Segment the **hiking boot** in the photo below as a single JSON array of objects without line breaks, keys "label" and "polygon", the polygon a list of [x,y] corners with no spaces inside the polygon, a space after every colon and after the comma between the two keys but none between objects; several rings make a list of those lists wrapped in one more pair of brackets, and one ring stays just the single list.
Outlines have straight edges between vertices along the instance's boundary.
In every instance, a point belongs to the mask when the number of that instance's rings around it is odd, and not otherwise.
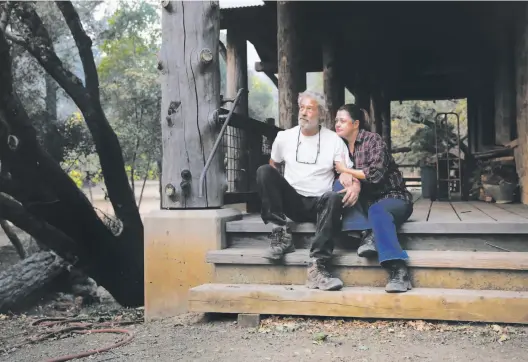
[{"label": "hiking boot", "polygon": [[309,264],[307,274],[307,281],[306,286],[311,289],[330,290],[340,290],[343,286],[343,282],[338,278],[333,277],[326,269],[324,262],[320,259],[312,259]]},{"label": "hiking boot", "polygon": [[395,260],[393,261],[388,261],[384,267],[388,270],[389,274],[389,281],[385,288],[386,292],[391,293],[405,292],[412,289],[410,278],[408,270],[406,263],[402,260]]},{"label": "hiking boot", "polygon": [[268,237],[270,240],[270,247],[265,257],[266,258],[272,260],[280,260],[284,254],[294,252],[295,248],[293,243],[291,231],[290,231],[289,227],[276,225],[273,229],[271,233]]},{"label": "hiking boot", "polygon": [[359,247],[358,248],[357,252],[358,256],[368,258],[373,257],[377,255],[377,251],[375,245],[374,239],[374,235],[372,231],[365,231],[362,236],[361,242]]}]

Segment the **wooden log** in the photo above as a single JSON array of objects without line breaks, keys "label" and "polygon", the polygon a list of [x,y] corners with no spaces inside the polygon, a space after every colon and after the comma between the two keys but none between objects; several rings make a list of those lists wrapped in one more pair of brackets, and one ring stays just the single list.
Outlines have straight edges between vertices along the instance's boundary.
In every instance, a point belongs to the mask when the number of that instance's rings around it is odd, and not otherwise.
[{"label": "wooden log", "polygon": [[288,129],[298,124],[298,94],[306,89],[306,72],[303,68],[301,63],[300,38],[301,29],[299,24],[302,20],[299,13],[300,3],[289,1],[279,1],[277,4],[277,38],[278,60],[278,80],[279,102],[279,125],[281,128]]},{"label": "wooden log", "polygon": [[[247,52],[247,41],[237,29],[227,29],[226,48],[227,75],[226,84],[226,94],[227,98],[234,99],[239,89],[242,88],[248,91]],[[226,149],[228,182],[231,178],[234,184],[233,192],[242,192],[247,191],[248,187],[247,181],[248,161],[247,141],[246,132],[229,126],[226,130],[227,151]],[[244,94],[238,103],[234,112],[246,117],[248,116],[248,99],[247,94]],[[231,103],[225,104],[230,110]]]},{"label": "wooden log", "polygon": [[219,133],[219,127],[212,122],[214,113],[220,106],[219,36],[220,22],[219,1],[207,2],[185,2],[175,1],[171,3],[170,11],[162,10],[162,46],[160,57],[166,71],[161,77],[162,91],[162,110],[163,168],[162,181],[163,185],[162,208],[214,208],[223,206],[223,196],[226,184],[222,150],[218,149],[208,171],[204,183],[204,197],[198,195],[199,179]]},{"label": "wooden log", "polygon": [[335,40],[335,36],[328,36],[322,44],[323,70],[324,93],[326,106],[328,111],[325,123],[326,127],[333,130],[335,127],[335,122],[334,122],[338,108],[343,105],[345,101],[344,86],[342,79],[339,74],[337,63],[337,53],[338,45]]},{"label": "wooden log", "polygon": [[66,264],[63,259],[58,256],[54,253],[45,251],[36,253],[19,262],[9,269],[0,274],[0,313],[20,311],[32,305],[41,297],[50,291],[50,286],[57,282],[57,278],[62,274],[66,273]]}]

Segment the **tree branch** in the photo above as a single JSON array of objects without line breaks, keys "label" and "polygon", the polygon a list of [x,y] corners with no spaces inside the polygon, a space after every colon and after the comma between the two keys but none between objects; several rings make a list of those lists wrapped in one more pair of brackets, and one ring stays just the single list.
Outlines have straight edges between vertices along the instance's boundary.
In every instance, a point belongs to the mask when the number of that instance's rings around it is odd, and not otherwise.
[{"label": "tree branch", "polygon": [[97,69],[92,50],[92,41],[83,28],[83,27],[77,12],[70,1],[56,1],[57,6],[63,15],[77,46],[83,67],[85,76],[86,87],[91,96],[95,100],[99,100],[99,83]]},{"label": "tree branch", "polygon": [[39,16],[35,10],[33,4],[24,2],[19,2],[14,8],[16,14],[22,23],[26,25],[32,35],[31,39],[18,44],[22,45],[58,83],[72,99],[80,109],[85,109],[88,101],[83,83],[80,78],[64,67],[62,62],[55,53],[51,39],[47,30]]},{"label": "tree branch", "polygon": [[75,262],[75,258],[73,255],[77,254],[79,248],[75,242],[61,231],[41,220],[36,218],[25,209],[23,205],[7,194],[0,192],[0,218],[11,221],[14,225],[23,230],[54,250],[62,257],[69,262]]},{"label": "tree branch", "polygon": [[[24,24],[30,29],[32,36],[27,49],[39,62],[44,68],[70,96],[82,112],[88,127],[93,137],[111,203],[117,217],[123,222],[124,228],[130,227],[142,235],[143,229],[141,218],[126,174],[122,152],[118,139],[108,122],[100,104],[97,73],[91,49],[91,41],[82,28],[77,14],[71,3],[62,3],[58,5],[69,25],[78,47],[87,79],[86,89],[79,78],[65,68],[53,49],[49,35],[40,18],[31,4],[22,2],[15,7],[15,12]],[[71,15],[75,20],[68,20]]]},{"label": "tree branch", "polygon": [[13,5],[10,1],[6,1],[4,8],[1,13],[0,20],[0,31],[4,32],[6,29],[10,19],[11,10]]},{"label": "tree branch", "polygon": [[25,259],[27,257],[27,253],[20,239],[17,234],[13,229],[11,225],[5,220],[4,219],[0,219],[0,225],[6,235],[13,245],[18,254],[21,259]]}]

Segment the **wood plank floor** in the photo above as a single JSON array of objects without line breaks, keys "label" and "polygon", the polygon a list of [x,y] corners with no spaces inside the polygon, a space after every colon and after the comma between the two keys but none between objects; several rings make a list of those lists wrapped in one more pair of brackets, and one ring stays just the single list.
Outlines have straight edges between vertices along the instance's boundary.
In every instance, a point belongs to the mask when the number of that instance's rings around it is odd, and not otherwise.
[{"label": "wood plank floor", "polygon": [[[401,227],[400,232],[404,233],[449,234],[528,234],[528,206],[520,204],[497,204],[474,201],[467,202],[461,201],[448,202],[444,201],[438,201],[432,202],[426,199],[419,199],[415,202],[413,214],[405,224]],[[271,226],[263,223],[258,214],[247,214],[240,220],[228,223],[227,232],[265,232],[271,230]],[[314,225],[310,223],[297,223],[293,228],[295,232],[314,232]]]}]

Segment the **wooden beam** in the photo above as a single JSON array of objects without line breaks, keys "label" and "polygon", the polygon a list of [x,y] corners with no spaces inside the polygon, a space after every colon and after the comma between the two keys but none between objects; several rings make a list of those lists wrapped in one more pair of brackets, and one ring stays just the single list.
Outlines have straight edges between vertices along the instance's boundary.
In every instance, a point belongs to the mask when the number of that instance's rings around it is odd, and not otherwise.
[{"label": "wooden beam", "polygon": [[[247,48],[247,42],[240,31],[235,28],[227,29],[226,44],[227,63],[226,86],[226,94],[227,98],[234,99],[239,89],[242,88],[248,90]],[[243,170],[248,170],[248,155],[246,151],[248,144],[248,140],[246,136],[246,132],[241,132],[240,129],[229,127],[226,130],[226,136],[227,150],[226,154],[227,172],[228,181],[233,181],[234,189],[229,190],[233,192],[241,192],[248,191],[248,172]],[[234,112],[244,117],[248,117],[249,106],[247,92],[240,99]],[[225,105],[229,110],[233,103],[229,103]]]},{"label": "wooden beam", "polygon": [[278,55],[278,79],[279,101],[279,125],[281,128],[288,129],[298,124],[298,94],[306,89],[306,73],[301,64],[302,55],[299,50],[301,37],[299,10],[301,3],[290,1],[279,1],[277,4],[277,33]]},{"label": "wooden beam", "polygon": [[[278,66],[276,62],[271,62],[259,61],[255,63],[254,68],[256,72],[260,72],[276,74],[278,73]],[[317,63],[313,60],[311,63],[307,63],[303,62],[302,65],[306,72],[320,72],[322,68],[321,63]]]},{"label": "wooden beam", "polygon": [[528,323],[526,311],[528,307],[528,292],[521,292],[490,290],[462,290],[427,288],[416,288],[406,293],[396,294],[386,293],[383,288],[361,287],[346,287],[339,291],[319,291],[297,285],[215,284],[205,284],[191,289],[189,293],[189,310],[193,312],[236,313],[253,313],[279,315],[297,315],[368,318],[412,319],[516,323]]},{"label": "wooden beam", "polygon": [[161,208],[215,208],[223,206],[223,199],[225,176],[221,152],[216,153],[205,180],[203,198],[198,195],[199,179],[220,129],[211,126],[210,116],[212,112],[220,107],[219,35],[220,22],[219,1],[207,2],[187,2],[173,1],[170,8],[165,8],[162,12],[162,45],[160,55],[161,61],[166,71],[161,74],[162,100],[161,113],[163,148],[163,162]]},{"label": "wooden beam", "polygon": [[327,118],[325,122],[327,128],[333,130],[335,126],[335,118],[338,108],[344,104],[345,100],[344,84],[342,75],[339,74],[339,70],[337,64],[337,60],[338,44],[335,36],[328,36],[323,42],[322,47],[323,69],[323,80],[325,101],[328,112]]}]

